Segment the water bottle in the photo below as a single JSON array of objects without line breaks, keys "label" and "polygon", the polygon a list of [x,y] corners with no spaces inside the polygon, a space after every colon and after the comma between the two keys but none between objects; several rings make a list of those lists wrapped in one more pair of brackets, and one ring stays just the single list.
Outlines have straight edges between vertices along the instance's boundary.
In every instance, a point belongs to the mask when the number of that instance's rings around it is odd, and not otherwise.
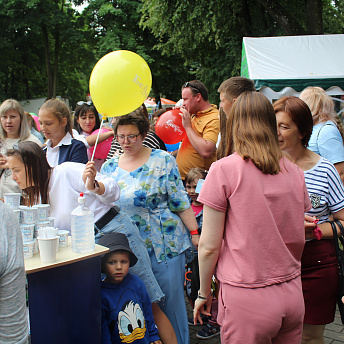
[{"label": "water bottle", "polygon": [[72,251],[78,253],[86,253],[91,252],[95,250],[94,227],[94,215],[92,211],[85,206],[86,200],[82,192],[78,200],[79,206],[72,211],[71,216],[71,231]]}]

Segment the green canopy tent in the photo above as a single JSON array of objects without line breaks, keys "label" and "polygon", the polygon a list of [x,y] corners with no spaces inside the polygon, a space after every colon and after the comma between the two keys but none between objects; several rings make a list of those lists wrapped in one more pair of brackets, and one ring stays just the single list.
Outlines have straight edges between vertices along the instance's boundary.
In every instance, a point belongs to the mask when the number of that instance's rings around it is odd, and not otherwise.
[{"label": "green canopy tent", "polygon": [[292,36],[255,38],[245,37],[243,39],[241,71],[241,75],[254,80],[256,88],[270,99],[277,99],[283,96],[298,96],[303,89],[309,86],[321,86],[330,96],[339,95],[344,95],[344,34],[330,35]]}]

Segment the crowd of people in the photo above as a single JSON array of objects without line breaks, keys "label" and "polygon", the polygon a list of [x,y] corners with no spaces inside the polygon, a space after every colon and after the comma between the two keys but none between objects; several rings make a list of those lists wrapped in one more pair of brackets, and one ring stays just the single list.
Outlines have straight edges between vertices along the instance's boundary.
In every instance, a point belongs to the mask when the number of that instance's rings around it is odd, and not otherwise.
[{"label": "crowd of people", "polygon": [[[254,82],[244,77],[232,77],[219,85],[220,107],[210,103],[206,86],[199,79],[186,82],[181,89],[183,104],[179,109],[186,134],[177,152],[167,152],[165,144],[154,131],[155,123],[164,111],[157,111],[150,122],[145,105],[115,120],[111,129],[99,135],[99,143],[113,137],[107,158],[91,160],[89,149],[95,145],[97,136],[91,134],[100,128],[99,114],[91,101],[77,103],[73,123],[69,108],[62,100],[48,99],[39,110],[40,131],[16,100],[8,99],[1,104],[0,199],[6,192],[22,192],[22,203],[29,206],[49,202],[56,227],[70,231],[71,221],[70,213],[76,207],[79,193],[84,192],[87,206],[93,211],[96,242],[109,248],[109,252],[102,257],[102,343],[128,343],[185,344],[190,342],[189,325],[205,325],[196,337],[204,340],[220,334],[222,343],[297,343],[322,344],[325,325],[333,322],[338,294],[338,266],[330,221],[338,220],[344,225],[344,127],[335,112],[332,99],[320,87],[308,87],[298,97],[283,97],[272,104],[265,96],[255,90]],[[0,339],[5,333],[12,343],[25,343],[27,336],[25,309],[25,275],[19,226],[8,208],[0,203],[0,235],[4,244],[0,249]],[[192,320],[187,318],[184,289],[194,312]]]}]

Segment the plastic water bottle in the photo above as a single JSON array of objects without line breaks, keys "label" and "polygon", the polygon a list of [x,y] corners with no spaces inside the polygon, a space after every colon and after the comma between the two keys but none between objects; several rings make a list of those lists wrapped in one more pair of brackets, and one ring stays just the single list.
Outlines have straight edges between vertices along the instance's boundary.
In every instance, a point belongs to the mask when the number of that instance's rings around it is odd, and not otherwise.
[{"label": "plastic water bottle", "polygon": [[95,250],[94,227],[94,215],[92,211],[85,206],[86,200],[82,192],[78,200],[79,206],[72,211],[71,216],[71,231],[72,251],[78,253],[86,253],[91,252]]}]

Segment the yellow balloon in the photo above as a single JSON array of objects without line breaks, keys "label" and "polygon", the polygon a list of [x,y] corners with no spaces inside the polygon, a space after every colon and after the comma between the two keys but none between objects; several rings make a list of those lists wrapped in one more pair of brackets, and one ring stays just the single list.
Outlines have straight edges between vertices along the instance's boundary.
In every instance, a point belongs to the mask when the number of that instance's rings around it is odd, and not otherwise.
[{"label": "yellow balloon", "polygon": [[138,108],[144,101],[148,97],[152,82],[152,78],[150,68],[143,58],[134,52],[124,50],[120,50],[109,53],[100,59],[94,67],[90,77],[89,86],[92,100],[99,113],[107,117],[112,117],[121,116],[131,112]]}]

